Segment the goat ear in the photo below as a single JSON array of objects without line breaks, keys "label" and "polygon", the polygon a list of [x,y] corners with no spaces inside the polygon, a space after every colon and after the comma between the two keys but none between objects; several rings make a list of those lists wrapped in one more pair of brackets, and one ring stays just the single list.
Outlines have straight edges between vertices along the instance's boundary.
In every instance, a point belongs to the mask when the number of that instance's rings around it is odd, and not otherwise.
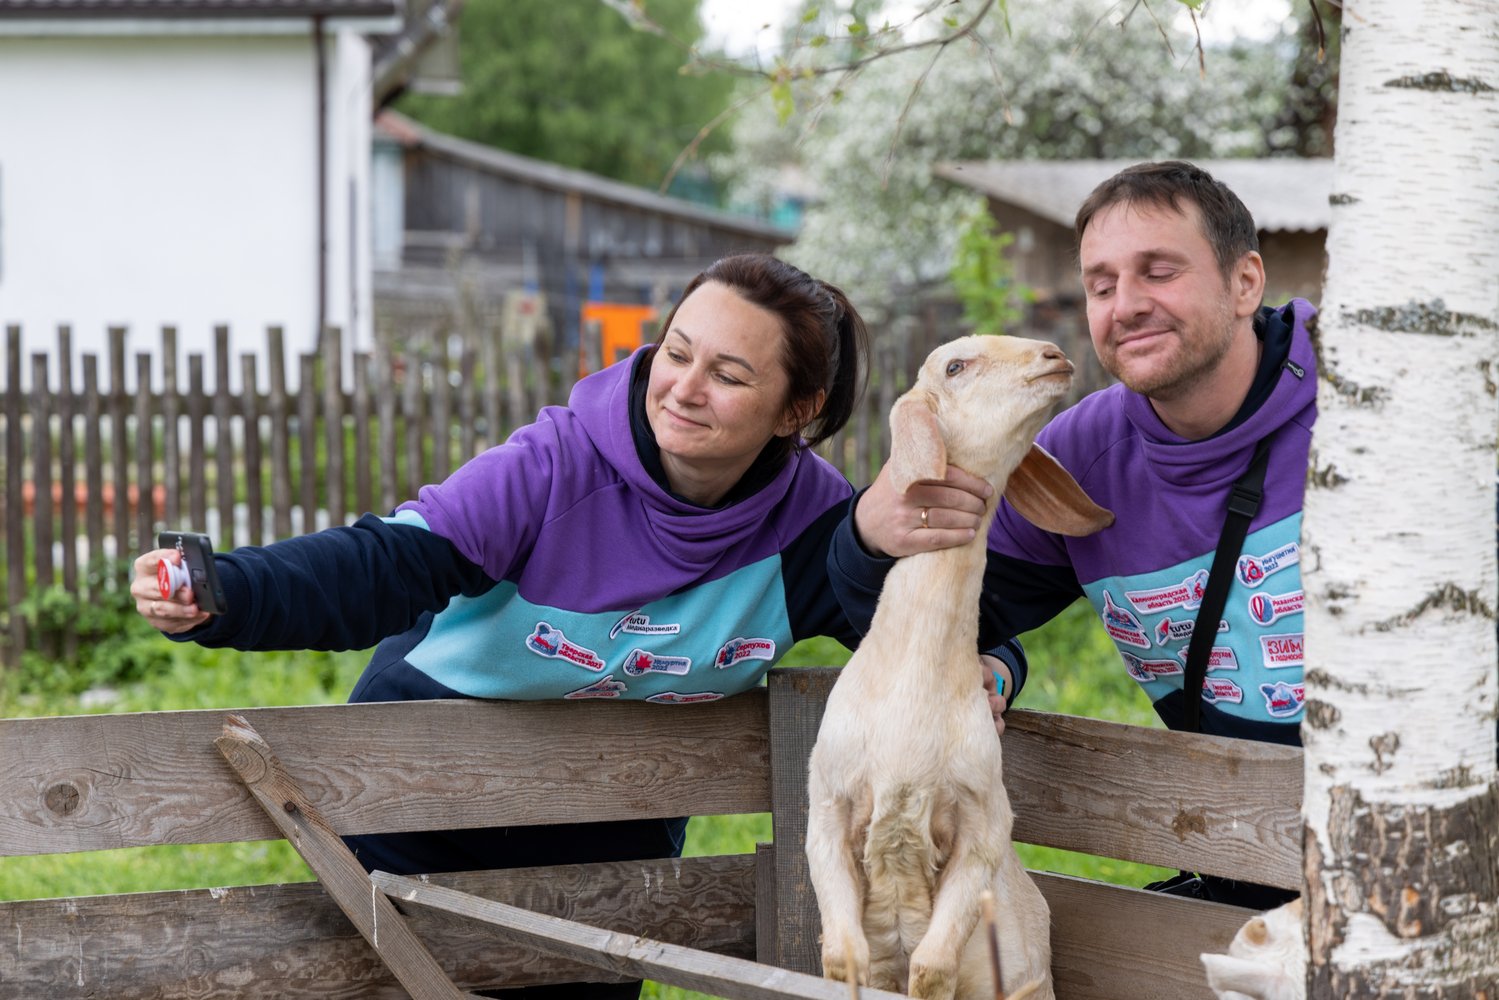
[{"label": "goat ear", "polygon": [[947,465],[946,450],[929,394],[922,392],[908,392],[896,401],[890,412],[891,452],[888,464],[892,483],[903,494],[916,480],[943,479]]},{"label": "goat ear", "polygon": [[1284,971],[1256,962],[1221,954],[1203,953],[1198,956],[1204,967],[1209,987],[1220,1000],[1289,1000],[1294,994],[1294,986]]},{"label": "goat ear", "polygon": [[1091,500],[1068,472],[1048,453],[1038,445],[1033,444],[1019,465],[1011,474],[1005,486],[1004,495],[1013,508],[1034,525],[1050,532],[1076,537],[1090,535],[1110,526],[1114,521],[1114,515]]}]

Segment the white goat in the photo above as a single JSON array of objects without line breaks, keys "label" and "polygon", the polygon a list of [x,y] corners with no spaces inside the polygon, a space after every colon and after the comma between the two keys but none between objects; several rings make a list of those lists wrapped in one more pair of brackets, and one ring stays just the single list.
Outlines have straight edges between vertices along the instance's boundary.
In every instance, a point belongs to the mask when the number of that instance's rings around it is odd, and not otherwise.
[{"label": "white goat", "polygon": [[1302,900],[1298,898],[1277,908],[1251,918],[1237,933],[1225,955],[1204,953],[1199,956],[1206,970],[1208,982],[1219,1000],[1305,1000],[1307,955],[1302,930]]},{"label": "white goat", "polygon": [[[1012,813],[1002,779],[1001,751],[977,663],[978,608],[989,524],[998,500],[991,500],[976,539],[968,545],[901,558],[886,579],[869,632],[831,691],[809,766],[810,808],[806,848],[821,915],[824,976],[932,998],[993,998],[995,989],[985,932],[977,925],[982,892],[995,892],[1004,990],[1051,999],[1049,908],[1011,846]],[[1027,518],[1049,529],[1079,536],[1108,526],[1113,516],[1090,502],[1069,475],[1032,441],[1052,406],[1071,383],[1073,366],[1054,345],[1009,337],[970,337],[943,344],[927,358],[915,385],[892,408],[891,482],[903,492],[916,480],[941,479],[949,462],[985,478]]]}]

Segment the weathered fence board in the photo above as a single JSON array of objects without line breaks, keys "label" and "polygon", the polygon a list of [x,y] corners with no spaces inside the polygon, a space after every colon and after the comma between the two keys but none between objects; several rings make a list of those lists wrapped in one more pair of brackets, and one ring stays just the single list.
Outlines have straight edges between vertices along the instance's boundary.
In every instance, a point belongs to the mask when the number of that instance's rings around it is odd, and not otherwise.
[{"label": "weathered fence board", "polygon": [[[303,883],[0,903],[0,998],[7,1000],[74,1000],[150,998],[162,1000],[403,1000],[407,995],[319,884]],[[588,924],[744,959],[754,957],[754,863],[747,856],[620,862],[428,876],[434,884]],[[516,944],[497,949],[492,933],[465,921],[412,908],[406,918],[455,982],[466,989],[520,986],[538,982],[619,978]]]},{"label": "weathered fence board", "polygon": [[[688,709],[639,703],[442,701],[242,710],[271,746],[340,834],[758,812],[770,809],[767,701],[762,691]],[[226,712],[210,710],[0,721],[0,760],[27,762],[0,770],[0,856],[84,851],[167,843],[211,843],[276,838],[278,833],[214,749]]]}]

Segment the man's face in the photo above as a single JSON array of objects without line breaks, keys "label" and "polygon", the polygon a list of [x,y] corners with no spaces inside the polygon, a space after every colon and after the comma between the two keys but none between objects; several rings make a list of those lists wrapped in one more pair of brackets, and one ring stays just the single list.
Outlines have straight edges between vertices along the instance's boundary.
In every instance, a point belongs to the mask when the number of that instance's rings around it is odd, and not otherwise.
[{"label": "man's face", "polygon": [[1132,390],[1161,401],[1176,401],[1212,383],[1212,377],[1227,353],[1232,339],[1238,304],[1202,228],[1199,208],[1183,201],[1181,213],[1163,205],[1115,203],[1091,218],[1080,242],[1080,258],[1091,340],[1103,367]]}]

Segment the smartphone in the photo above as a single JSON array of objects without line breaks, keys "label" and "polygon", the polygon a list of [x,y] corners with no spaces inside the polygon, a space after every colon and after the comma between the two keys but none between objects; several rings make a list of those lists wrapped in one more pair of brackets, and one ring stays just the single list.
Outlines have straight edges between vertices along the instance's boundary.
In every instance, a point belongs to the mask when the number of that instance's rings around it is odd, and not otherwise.
[{"label": "smartphone", "polygon": [[181,556],[181,565],[187,569],[195,601],[199,609],[210,614],[223,614],[227,609],[226,598],[215,569],[211,541],[207,535],[189,532],[166,531],[159,533],[157,541],[160,548],[175,548]]}]

